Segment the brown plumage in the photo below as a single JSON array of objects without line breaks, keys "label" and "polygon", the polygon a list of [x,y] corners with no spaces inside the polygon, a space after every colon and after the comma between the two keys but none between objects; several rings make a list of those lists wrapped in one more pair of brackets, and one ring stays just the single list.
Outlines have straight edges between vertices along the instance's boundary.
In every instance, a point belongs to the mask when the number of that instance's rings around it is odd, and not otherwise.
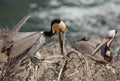
[{"label": "brown plumage", "polygon": [[[114,30],[110,30],[107,34],[103,41],[102,42],[99,38],[98,40],[98,37],[94,37],[94,36],[86,38],[82,38],[81,41],[78,42],[73,45],[73,49],[74,48],[83,54],[89,54],[94,56],[97,52],[97,55],[96,56],[100,58],[103,57],[101,58],[105,58],[103,59],[109,62],[111,62],[113,58],[112,51],[110,49],[111,44],[117,32],[117,29],[112,29]],[[97,51],[101,50],[101,53]]]},{"label": "brown plumage", "polygon": [[100,37],[95,35],[90,35],[92,36],[83,37],[71,46],[73,47],[73,48],[78,51],[82,54],[85,54],[86,55],[95,61],[101,63],[107,63],[103,61],[104,59],[101,55],[99,51],[97,55],[96,54],[94,58],[92,55],[92,54],[94,50],[101,42],[101,38]]},{"label": "brown plumage", "polygon": [[14,42],[13,47],[12,46],[10,53],[10,57],[9,55],[10,58],[18,56],[18,55],[23,53],[33,45],[39,38],[41,34],[40,32],[36,32],[26,37]]},{"label": "brown plumage", "polygon": [[[28,15],[26,16],[19,21],[11,31],[9,29],[9,31],[5,29],[0,31],[0,45],[1,53],[7,54],[9,57],[9,55],[12,56],[11,51],[11,49],[14,49],[11,47],[15,47],[16,46],[16,43],[17,39],[16,41],[13,39],[18,38],[16,36],[20,29],[26,22],[30,17],[30,15]],[[12,55],[15,56],[15,55],[16,54]],[[14,52],[16,51],[15,49]],[[24,40],[25,42],[25,39]],[[21,41],[22,43],[22,40]],[[17,43],[18,43],[18,42],[17,41]],[[12,52],[13,54],[13,51]],[[18,52],[18,54],[19,54],[19,53]],[[14,45],[15,45],[15,46],[14,46]]]},{"label": "brown plumage", "polygon": [[93,36],[89,36],[81,38],[81,39],[72,45],[72,47],[83,54],[90,54],[91,55],[94,50],[99,43],[101,42],[101,38],[99,36],[91,35]]},{"label": "brown plumage", "polygon": [[[40,48],[40,46],[43,44],[49,39],[56,33],[62,32],[63,35],[66,31],[66,27],[64,23],[64,21],[63,23],[60,19],[58,20],[59,19],[54,19],[51,23],[51,29],[50,31],[36,32],[18,32],[20,29],[30,17],[29,15],[27,16],[26,16],[19,21],[21,22],[18,22],[18,23],[11,31],[7,32],[2,31],[4,32],[2,33],[1,33],[0,37],[2,41],[0,41],[1,45],[0,43],[1,47],[0,48],[1,48],[1,52],[7,54],[9,58],[9,59],[15,57],[16,57],[22,54],[27,51],[31,54],[32,52],[32,55],[37,52]],[[63,49],[63,45],[59,44],[61,45],[61,49]],[[63,39],[63,37],[61,38],[61,36],[58,36],[62,39]],[[40,45],[36,45],[39,43]],[[62,41],[64,40],[60,40]]]},{"label": "brown plumage", "polygon": [[12,28],[14,29],[10,30],[8,28],[4,29],[0,29],[0,38],[4,38],[4,40],[9,41],[13,41],[13,39],[17,33],[18,33],[20,29],[26,22],[30,17],[30,15],[28,15],[24,17]]}]

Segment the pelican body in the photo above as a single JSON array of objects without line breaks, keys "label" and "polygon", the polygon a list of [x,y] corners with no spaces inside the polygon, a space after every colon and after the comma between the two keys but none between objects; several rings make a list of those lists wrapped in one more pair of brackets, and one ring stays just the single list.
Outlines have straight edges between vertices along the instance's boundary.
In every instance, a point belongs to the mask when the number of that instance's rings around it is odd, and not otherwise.
[{"label": "pelican body", "polygon": [[0,31],[0,45],[1,53],[6,55],[6,56],[8,59],[15,58],[21,55],[23,56],[27,56],[26,55],[31,57],[31,56],[35,55],[35,54],[45,42],[51,38],[53,38],[51,37],[57,33],[60,36],[58,36],[60,41],[61,53],[63,53],[63,49],[64,49],[63,47],[64,35],[67,29],[66,26],[62,20],[58,19],[54,19],[51,23],[51,30],[49,31],[32,32],[19,32],[20,29],[26,22],[30,17],[29,15],[27,16],[26,16],[20,20],[16,26],[10,31],[7,32],[7,33],[3,31]]},{"label": "pelican body", "polygon": [[111,53],[110,47],[113,40],[115,36],[118,31],[117,29],[112,29],[114,30],[110,30],[103,41],[102,41],[100,45],[98,45],[98,47],[93,51],[92,55],[95,55],[101,48],[101,54],[104,58],[106,61],[111,62],[113,58],[112,51]]},{"label": "pelican body", "polygon": [[[73,45],[72,46],[74,49],[82,53],[83,54],[87,54],[94,55],[97,53],[97,54],[95,57],[106,60],[106,61],[111,62],[113,58],[112,51],[110,49],[111,44],[118,30],[116,29],[112,29],[114,30],[110,30],[102,42],[101,39],[101,38],[97,36],[93,35],[94,36],[85,37],[81,38],[81,40],[77,42]],[[97,52],[100,50],[101,50],[101,53],[98,53]]]},{"label": "pelican body", "polygon": [[87,36],[83,37],[74,44],[72,46],[74,49],[82,53],[83,54],[90,54],[91,55],[94,50],[99,43],[101,42],[101,38],[100,37],[95,35],[90,35],[92,36]]},{"label": "pelican body", "polygon": [[6,71],[1,75],[0,81],[9,81],[11,76],[14,76],[11,74],[14,74],[18,69],[22,61],[27,58],[30,58],[32,62],[33,62],[35,66],[39,66],[41,62],[41,60],[40,56],[38,52],[39,52],[39,50],[43,44],[47,42],[48,40],[52,38],[52,36],[56,34],[57,32],[60,43],[61,53],[62,55],[64,52],[64,37],[67,29],[66,26],[62,20],[58,19],[56,19],[52,20],[51,25],[51,30],[49,31],[32,32],[19,32],[19,30],[25,23],[30,17],[29,15],[27,16],[26,16],[20,20],[16,26],[10,31],[2,31],[1,29],[0,34],[0,58],[3,58],[8,59],[6,60],[3,59],[3,61],[0,59],[0,61],[5,62],[8,62],[5,64],[7,64],[4,70]]}]

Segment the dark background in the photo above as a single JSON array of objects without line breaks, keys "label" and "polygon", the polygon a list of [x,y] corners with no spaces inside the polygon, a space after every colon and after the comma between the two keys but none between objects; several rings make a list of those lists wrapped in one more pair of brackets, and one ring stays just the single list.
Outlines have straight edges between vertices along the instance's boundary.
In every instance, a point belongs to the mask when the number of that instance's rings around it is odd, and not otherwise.
[{"label": "dark background", "polygon": [[[73,41],[79,39],[79,37],[89,35],[95,35],[93,34],[99,35],[102,37],[106,36],[105,35],[110,29],[115,28],[120,28],[120,0],[0,0],[0,27],[9,27],[10,29],[23,17],[28,14],[31,14],[32,17],[28,21],[22,28],[20,31],[38,31],[49,30],[50,28],[50,22],[55,18],[61,18],[66,24],[68,28],[67,37],[70,41]],[[118,35],[119,37],[119,34]]]}]

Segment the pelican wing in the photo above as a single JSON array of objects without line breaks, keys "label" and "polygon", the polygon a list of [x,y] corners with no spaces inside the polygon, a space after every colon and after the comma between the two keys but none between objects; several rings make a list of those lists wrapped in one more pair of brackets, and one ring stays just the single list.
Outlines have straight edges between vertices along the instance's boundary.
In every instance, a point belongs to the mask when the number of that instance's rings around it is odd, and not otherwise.
[{"label": "pelican wing", "polygon": [[15,42],[25,38],[37,32],[20,32],[16,33],[16,34],[13,38],[14,43]]},{"label": "pelican wing", "polygon": [[92,53],[94,50],[88,42],[84,41],[80,41],[76,43],[72,46],[75,50],[77,50],[83,54],[92,54]]},{"label": "pelican wing", "polygon": [[[28,15],[24,17],[15,25],[16,26],[12,28],[14,29],[10,30],[7,28],[0,29],[0,49],[4,47],[2,46],[5,46],[7,48],[12,45],[13,41],[14,42],[17,40],[13,40],[17,38],[20,39],[20,37],[16,37],[16,36],[18,33],[18,32],[20,29],[26,22],[30,17],[30,15]],[[24,37],[23,35],[22,37]],[[26,35],[25,34],[25,36],[26,36]],[[11,42],[12,42],[12,43],[11,43]]]},{"label": "pelican wing", "polygon": [[10,58],[19,56],[21,54],[28,50],[31,46],[32,48],[32,45],[36,43],[39,38],[40,38],[41,34],[40,32],[36,32],[24,38],[19,40],[20,41],[17,41],[14,43],[12,48],[11,49],[10,54]]},{"label": "pelican wing", "polygon": [[16,34],[16,32],[17,34],[20,29],[26,22],[30,17],[30,15],[28,15],[24,17],[15,25],[15,28],[14,26],[12,30],[8,36],[7,40],[10,41],[14,40],[13,39]]},{"label": "pelican wing", "polygon": [[26,15],[28,16],[23,17],[14,27],[12,30],[12,32],[18,32],[20,29],[26,22],[30,17],[30,15]]}]

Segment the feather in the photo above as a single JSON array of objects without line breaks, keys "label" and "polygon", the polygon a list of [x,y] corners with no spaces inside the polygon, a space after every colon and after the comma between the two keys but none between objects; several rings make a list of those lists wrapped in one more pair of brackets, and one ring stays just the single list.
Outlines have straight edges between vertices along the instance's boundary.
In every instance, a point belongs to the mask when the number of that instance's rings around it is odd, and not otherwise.
[{"label": "feather", "polygon": [[14,26],[14,29],[13,27],[12,32],[18,32],[20,29],[26,22],[26,21],[32,16],[28,15],[24,17]]},{"label": "feather", "polygon": [[19,41],[19,40],[27,37],[37,32],[20,32],[16,33],[16,34],[13,38],[13,40],[14,42]]},{"label": "feather", "polygon": [[39,38],[41,37],[41,33],[40,32],[36,32],[30,35],[15,42],[12,48],[11,49],[10,54],[10,58],[19,56],[19,55],[24,53],[25,51],[31,47],[32,47],[32,45],[36,43]]},{"label": "feather", "polygon": [[0,29],[0,47],[2,50],[5,46],[5,50],[8,51],[7,49],[10,49],[13,44],[15,41],[12,39],[15,38],[16,35],[20,29],[26,22],[30,17],[30,15],[28,15],[24,17],[12,28],[14,29],[10,30],[6,28],[2,29]]},{"label": "feather", "polygon": [[[13,28],[11,31],[8,27],[4,28],[1,28],[0,31],[0,47],[1,49],[4,45],[5,47],[9,46],[10,43],[11,45],[11,41],[14,42],[14,40],[12,39],[16,37],[16,35],[20,29],[26,22],[30,17],[30,15],[26,15],[28,16],[23,17]],[[19,37],[17,37],[17,38],[18,38]]]},{"label": "feather", "polygon": [[18,34],[18,32],[22,26],[23,26],[30,17],[30,15],[26,15],[28,16],[23,17],[13,28],[8,36],[7,41],[12,41],[12,40],[16,34],[17,32]]}]

